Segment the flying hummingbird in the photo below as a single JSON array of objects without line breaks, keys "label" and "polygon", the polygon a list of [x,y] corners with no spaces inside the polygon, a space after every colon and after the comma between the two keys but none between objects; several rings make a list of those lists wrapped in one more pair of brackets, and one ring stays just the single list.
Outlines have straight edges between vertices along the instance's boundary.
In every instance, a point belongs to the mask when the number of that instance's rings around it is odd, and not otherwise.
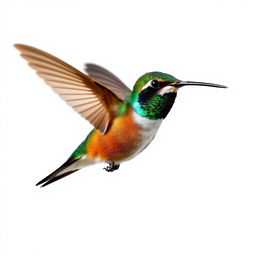
[{"label": "flying hummingbird", "polygon": [[29,65],[36,70],[38,75],[43,78],[48,85],[77,112],[94,126],[94,128],[80,145],[75,150],[63,165],[35,185],[45,186],[66,176],[73,173],[86,166],[95,164],[99,162],[105,162],[109,165],[103,169],[110,172],[118,169],[121,163],[131,159],[143,151],[150,143],[154,139],[159,127],[168,114],[174,103],[176,98],[177,92],[182,86],[205,86],[221,88],[226,88],[225,86],[216,84],[199,82],[183,81],[177,79],[173,76],[162,72],[150,72],[145,74],[138,79],[135,84],[132,91],[118,78],[106,69],[94,64],[86,64],[85,69],[87,75],[83,73],[61,60],[43,51],[33,47],[21,44],[16,44],[15,47],[21,52],[21,56],[28,61]]}]

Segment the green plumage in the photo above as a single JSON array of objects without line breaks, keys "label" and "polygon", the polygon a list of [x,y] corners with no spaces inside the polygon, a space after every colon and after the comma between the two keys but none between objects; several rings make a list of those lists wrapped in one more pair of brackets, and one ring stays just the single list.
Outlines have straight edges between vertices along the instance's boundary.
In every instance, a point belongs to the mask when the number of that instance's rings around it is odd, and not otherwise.
[{"label": "green plumage", "polygon": [[144,114],[144,116],[150,119],[161,119],[165,118],[168,114],[174,103],[176,97],[176,93],[169,93],[167,94],[162,95],[164,96],[159,95],[151,97],[147,102],[142,102],[140,105],[141,110],[143,110]]},{"label": "green plumage", "polygon": [[87,146],[90,140],[95,132],[95,129],[93,129],[88,135],[85,140],[81,143],[71,155],[70,158],[73,158],[77,159],[81,157],[87,153]]}]

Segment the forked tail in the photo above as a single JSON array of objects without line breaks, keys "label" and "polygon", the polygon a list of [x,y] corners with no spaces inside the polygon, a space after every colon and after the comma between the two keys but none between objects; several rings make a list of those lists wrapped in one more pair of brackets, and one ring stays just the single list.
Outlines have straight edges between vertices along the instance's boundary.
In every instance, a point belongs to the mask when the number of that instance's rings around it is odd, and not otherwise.
[{"label": "forked tail", "polygon": [[76,162],[80,159],[79,158],[77,159],[73,158],[69,158],[67,161],[56,170],[49,175],[47,176],[36,184],[36,186],[43,184],[42,185],[41,187],[43,187],[50,184],[75,172],[79,170],[80,169],[72,169],[71,166]]}]

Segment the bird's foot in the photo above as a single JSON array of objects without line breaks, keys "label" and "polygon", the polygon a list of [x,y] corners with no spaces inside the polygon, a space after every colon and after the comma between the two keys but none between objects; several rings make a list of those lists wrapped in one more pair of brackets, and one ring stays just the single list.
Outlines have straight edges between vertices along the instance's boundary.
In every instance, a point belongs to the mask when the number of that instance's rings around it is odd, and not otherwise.
[{"label": "bird's foot", "polygon": [[121,164],[116,164],[114,161],[110,160],[109,160],[106,162],[110,165],[106,166],[108,167],[102,168],[108,172],[113,172],[113,171],[118,169],[120,165]]}]

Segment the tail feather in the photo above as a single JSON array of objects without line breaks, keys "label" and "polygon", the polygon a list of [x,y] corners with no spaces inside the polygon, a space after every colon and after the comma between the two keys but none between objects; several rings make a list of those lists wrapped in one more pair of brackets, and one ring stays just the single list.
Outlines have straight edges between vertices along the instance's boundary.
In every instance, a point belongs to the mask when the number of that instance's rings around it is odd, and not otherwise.
[{"label": "tail feather", "polygon": [[56,170],[49,175],[47,176],[36,184],[36,186],[43,184],[41,187],[43,187],[66,176],[74,172],[79,170],[80,169],[71,170],[73,169],[65,170],[65,169],[80,159],[81,158],[69,158],[65,163]]},{"label": "tail feather", "polygon": [[62,174],[58,176],[56,176],[52,178],[46,182],[40,187],[42,187],[46,186],[56,181],[69,175],[81,169],[77,169],[75,170],[69,171]]}]

